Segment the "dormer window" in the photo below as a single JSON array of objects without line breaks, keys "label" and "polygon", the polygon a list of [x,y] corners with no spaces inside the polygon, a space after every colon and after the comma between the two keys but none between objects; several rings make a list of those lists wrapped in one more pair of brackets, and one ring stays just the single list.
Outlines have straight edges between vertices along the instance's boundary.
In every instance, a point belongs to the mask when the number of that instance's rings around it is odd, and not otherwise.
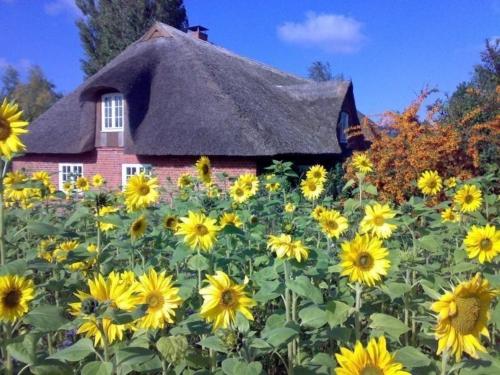
[{"label": "dormer window", "polygon": [[340,114],[339,127],[338,125],[339,131],[339,142],[342,144],[347,144],[347,130],[349,126],[349,116],[347,112],[342,111]]},{"label": "dormer window", "polygon": [[102,96],[102,132],[108,132],[123,131],[124,121],[124,102],[123,95],[119,93],[109,93]]}]

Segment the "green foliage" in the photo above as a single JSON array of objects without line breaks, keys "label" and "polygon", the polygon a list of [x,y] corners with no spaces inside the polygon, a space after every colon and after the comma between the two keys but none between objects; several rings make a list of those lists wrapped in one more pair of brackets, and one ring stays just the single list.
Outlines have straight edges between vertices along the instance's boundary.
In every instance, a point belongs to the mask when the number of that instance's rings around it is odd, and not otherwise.
[{"label": "green foliage", "polygon": [[[367,205],[377,202],[379,191],[365,182],[360,190],[358,181],[349,181],[339,187],[339,196],[335,199],[329,191],[314,202],[305,200],[297,184],[299,178],[290,162],[274,162],[266,172],[273,173],[281,188],[275,193],[264,188],[266,179],[261,177],[259,193],[243,204],[234,204],[222,188],[219,197],[209,196],[205,187],[198,183],[164,202],[137,212],[126,212],[122,197],[104,187],[90,192],[79,192],[65,199],[39,200],[24,208],[13,204],[5,210],[7,263],[0,268],[0,275],[22,275],[34,281],[37,292],[27,312],[15,325],[5,324],[0,344],[14,360],[14,373],[24,368],[35,374],[133,374],[138,373],[163,374],[253,374],[280,373],[329,374],[337,367],[335,356],[343,348],[352,349],[358,337],[365,346],[372,337],[386,336],[389,351],[413,374],[431,374],[440,371],[441,358],[436,355],[435,316],[429,306],[452,286],[481,272],[494,288],[500,286],[496,261],[482,264],[468,256],[462,242],[472,225],[498,225],[499,200],[495,192],[499,177],[487,174],[444,190],[441,202],[417,195],[402,205],[390,203],[397,216],[390,221],[397,226],[392,236],[383,240],[391,265],[382,282],[372,287],[357,285],[341,274],[343,267],[339,256],[343,242],[351,240],[357,233]],[[89,319],[133,326],[148,313],[148,304],[137,304],[126,311],[114,306],[113,302],[85,298],[76,314],[71,308],[79,293],[88,291],[88,281],[98,274],[108,276],[112,272],[132,271],[138,278],[151,268],[170,275],[183,301],[166,327],[151,329],[127,329],[122,337],[105,346],[77,331]],[[245,289],[257,305],[251,308],[253,321],[238,312],[232,326],[215,330],[200,314],[202,299],[197,290],[207,285],[204,278],[221,269]],[[242,227],[227,226],[218,233],[215,247],[209,252],[198,252],[187,247],[181,236],[163,226],[164,216],[185,217],[190,210],[218,219],[226,212],[236,212],[242,223]],[[464,183],[473,183],[482,189],[484,202],[479,211],[464,215],[461,222],[443,222],[440,215],[443,209],[452,205],[454,193]],[[307,261],[279,259],[267,246],[268,236],[282,233],[285,228],[294,240],[301,240],[310,253]],[[338,238],[327,238],[311,214],[317,204],[337,210],[348,219],[349,229]],[[493,373],[499,359],[492,344],[481,340],[489,352],[476,361],[465,356],[459,364],[448,363],[449,374]],[[144,237],[131,241],[129,231],[131,223],[140,215],[145,215],[149,223]],[[115,203],[118,210],[110,216],[96,217],[96,195]],[[46,257],[69,239],[79,244],[62,259]],[[490,335],[498,337],[499,304],[491,305]],[[113,223],[115,228],[105,232],[97,231],[97,223]],[[329,171],[328,184],[338,181],[337,170]],[[297,208],[293,213],[285,212],[284,205],[292,201]],[[90,254],[86,245],[98,243],[100,251]],[[227,186],[227,181],[221,179],[220,186]]]}]

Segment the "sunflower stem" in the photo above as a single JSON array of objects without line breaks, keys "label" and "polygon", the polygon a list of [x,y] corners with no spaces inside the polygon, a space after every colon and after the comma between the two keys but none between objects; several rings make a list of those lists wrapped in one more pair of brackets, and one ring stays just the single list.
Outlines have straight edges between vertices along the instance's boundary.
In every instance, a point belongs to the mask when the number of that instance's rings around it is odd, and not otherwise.
[{"label": "sunflower stem", "polygon": [[355,332],[356,340],[360,340],[361,338],[361,328],[360,315],[360,311],[362,304],[362,284],[358,282],[355,285],[356,296],[355,301]]},{"label": "sunflower stem", "polygon": [[[4,230],[5,232],[4,223],[4,180],[3,182],[4,176],[4,172],[0,178],[0,265],[4,265],[6,262],[5,246],[4,239]],[[7,163],[0,159],[0,169],[5,170]]]},{"label": "sunflower stem", "polygon": [[[288,286],[290,279],[290,274],[289,263],[285,259],[284,263],[284,267],[285,289],[285,308],[286,322],[290,322],[292,320],[291,309],[291,301],[290,290]],[[290,342],[287,347],[288,355],[288,364],[289,374],[293,374],[294,353],[293,348],[293,344],[294,343]]]},{"label": "sunflower stem", "polygon": [[13,375],[14,371],[13,366],[13,361],[12,357],[8,351],[7,348],[7,344],[11,338],[12,336],[12,328],[9,322],[4,324],[5,332],[5,343],[4,350],[6,355],[5,358],[5,366],[6,374],[9,375]]},{"label": "sunflower stem", "polygon": [[446,350],[442,353],[441,368],[441,375],[446,375],[447,373],[447,369],[448,351]]}]

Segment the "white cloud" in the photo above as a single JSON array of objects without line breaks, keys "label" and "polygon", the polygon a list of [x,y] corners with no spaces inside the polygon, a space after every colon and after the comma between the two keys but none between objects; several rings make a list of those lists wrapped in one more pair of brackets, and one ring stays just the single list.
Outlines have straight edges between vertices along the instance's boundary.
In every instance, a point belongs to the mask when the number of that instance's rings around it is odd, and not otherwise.
[{"label": "white cloud", "polygon": [[52,0],[44,4],[45,11],[48,15],[55,16],[66,13],[73,17],[77,17],[81,16],[81,11],[76,5],[74,0]]},{"label": "white cloud", "polygon": [[317,47],[332,53],[352,53],[358,51],[366,38],[362,31],[363,24],[353,18],[342,15],[308,12],[304,21],[299,23],[293,22],[286,22],[278,27],[277,31],[280,38],[284,41],[309,47]]}]

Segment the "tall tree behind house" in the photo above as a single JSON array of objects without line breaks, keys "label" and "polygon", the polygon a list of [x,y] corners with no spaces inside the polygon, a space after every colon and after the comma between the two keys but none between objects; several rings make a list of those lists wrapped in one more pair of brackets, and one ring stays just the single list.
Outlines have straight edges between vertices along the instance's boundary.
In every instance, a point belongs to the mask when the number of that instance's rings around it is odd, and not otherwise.
[{"label": "tall tree behind house", "polygon": [[81,39],[86,57],[82,61],[82,68],[87,77],[94,74],[101,68],[133,42],[141,37],[155,21],[162,22],[182,30],[186,30],[188,26],[187,14],[182,0],[76,0],[76,4],[80,9],[84,17],[77,21]]},{"label": "tall tree behind house", "polygon": [[8,65],[5,69],[1,78],[0,100],[3,100],[3,98],[12,99],[12,95],[16,87],[20,82],[19,72],[11,65]]}]

